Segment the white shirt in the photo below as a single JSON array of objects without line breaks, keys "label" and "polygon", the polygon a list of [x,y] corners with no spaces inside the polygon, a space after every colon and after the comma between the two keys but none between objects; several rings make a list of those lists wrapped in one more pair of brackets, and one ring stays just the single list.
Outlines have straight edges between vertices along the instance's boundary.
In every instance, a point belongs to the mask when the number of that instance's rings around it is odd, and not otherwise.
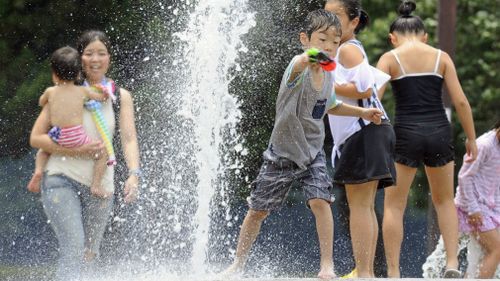
[{"label": "white shirt", "polygon": [[[364,55],[363,62],[352,68],[345,68],[339,62],[335,70],[335,83],[340,85],[350,83],[355,85],[358,92],[365,92],[371,88],[373,89],[372,96],[368,99],[363,99],[362,102],[365,108],[375,107],[380,109],[384,114],[382,119],[388,119],[387,115],[377,95],[377,90],[390,79],[390,76],[379,70],[371,66],[368,61],[366,54],[360,42],[356,40],[351,40],[344,43],[340,46],[335,59],[339,61],[340,48],[347,44],[352,44],[358,47]],[[332,151],[332,166],[336,155],[340,157],[339,147],[351,136],[355,133],[361,130],[360,117],[345,116],[329,115],[329,120],[331,132],[334,142],[334,147]],[[355,99],[337,95],[337,100],[341,101],[347,104],[355,106],[359,106],[358,99]],[[361,119],[365,126],[371,122]]]}]

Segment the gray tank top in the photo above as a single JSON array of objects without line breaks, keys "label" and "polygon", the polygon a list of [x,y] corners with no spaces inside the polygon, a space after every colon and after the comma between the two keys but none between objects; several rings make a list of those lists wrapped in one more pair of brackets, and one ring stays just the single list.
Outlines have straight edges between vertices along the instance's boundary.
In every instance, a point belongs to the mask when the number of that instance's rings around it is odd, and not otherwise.
[{"label": "gray tank top", "polygon": [[297,57],[292,60],[284,73],[277,98],[275,122],[270,141],[269,150],[278,156],[286,158],[294,162],[302,169],[306,169],[309,164],[313,161],[318,153],[322,150],[325,134],[323,119],[328,109],[335,107],[337,104],[333,87],[333,76],[332,72],[324,71],[324,79],[322,88],[319,92],[312,87],[311,74],[308,67],[294,81],[288,82],[295,61]]}]

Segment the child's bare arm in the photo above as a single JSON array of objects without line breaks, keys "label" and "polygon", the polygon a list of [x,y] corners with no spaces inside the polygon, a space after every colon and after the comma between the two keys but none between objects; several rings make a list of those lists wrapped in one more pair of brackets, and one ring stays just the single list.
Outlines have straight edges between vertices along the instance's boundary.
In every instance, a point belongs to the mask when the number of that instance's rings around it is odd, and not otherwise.
[{"label": "child's bare arm", "polygon": [[364,108],[350,105],[348,104],[342,103],[328,110],[328,114],[343,116],[353,116],[360,117],[364,119],[372,122],[376,124],[380,124],[381,122],[382,111],[376,108]]},{"label": "child's bare arm", "polygon": [[107,100],[108,96],[109,96],[106,90],[102,90],[104,91],[101,93],[91,90],[87,88],[83,88],[83,89],[85,92],[86,97],[91,100],[103,101]]},{"label": "child's bare arm", "polygon": [[363,99],[371,97],[372,93],[372,88],[369,88],[367,91],[363,92],[359,92],[356,87],[357,86],[353,83],[346,83],[348,84],[343,84],[341,85],[335,84],[335,91],[337,95],[343,96],[355,99]]},{"label": "child's bare arm", "polygon": [[447,53],[443,52],[442,61],[443,59],[445,67],[444,76],[444,81],[450,97],[456,111],[459,120],[467,137],[466,142],[466,154],[472,157],[468,161],[473,161],[477,156],[476,136],[471,108],[467,98],[464,93],[458,78],[455,66],[452,60]]},{"label": "child's bare arm", "polygon": [[41,107],[45,106],[48,102],[49,100],[49,96],[50,90],[48,89],[47,88],[41,96],[40,95],[39,102],[39,106]]},{"label": "child's bare arm", "polygon": [[[347,44],[339,50],[339,61],[344,67],[348,69],[357,67],[359,65],[363,62],[364,56],[359,49],[359,48],[351,44]],[[342,96],[355,99],[362,99],[371,97],[372,93],[372,87],[368,88],[366,91],[362,92],[359,91],[354,83],[347,83],[340,85],[335,83],[335,91],[338,96]]]},{"label": "child's bare arm", "polygon": [[295,58],[295,62],[293,65],[292,69],[288,78],[287,83],[290,83],[296,79],[298,75],[300,75],[310,63],[309,60],[309,56],[306,54],[308,53],[304,53]]}]

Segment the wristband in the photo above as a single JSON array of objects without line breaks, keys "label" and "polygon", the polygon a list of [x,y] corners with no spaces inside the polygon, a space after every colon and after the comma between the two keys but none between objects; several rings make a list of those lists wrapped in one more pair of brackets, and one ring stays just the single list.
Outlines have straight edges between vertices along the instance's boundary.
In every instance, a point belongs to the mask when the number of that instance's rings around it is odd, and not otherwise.
[{"label": "wristband", "polygon": [[133,169],[129,170],[129,176],[133,176],[131,175],[138,177],[138,178],[142,177],[142,173],[141,169],[137,168],[138,169]]}]

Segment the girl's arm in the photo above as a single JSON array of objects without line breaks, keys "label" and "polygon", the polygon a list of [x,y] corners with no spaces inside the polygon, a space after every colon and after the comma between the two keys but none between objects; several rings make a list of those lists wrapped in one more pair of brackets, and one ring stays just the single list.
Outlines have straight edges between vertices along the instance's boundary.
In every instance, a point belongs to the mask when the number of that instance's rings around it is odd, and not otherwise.
[{"label": "girl's arm", "polygon": [[369,88],[367,91],[363,92],[359,92],[354,84],[355,83],[347,83],[349,84],[345,84],[339,85],[340,84],[335,84],[335,91],[337,95],[343,96],[355,99],[363,99],[371,97],[372,93],[372,88]]},{"label": "girl's arm", "polygon": [[98,142],[94,142],[75,148],[66,148],[61,146],[57,144],[49,137],[47,133],[50,129],[49,108],[44,106],[33,127],[30,137],[30,144],[32,147],[41,149],[48,153],[55,154],[61,154],[70,157],[74,157],[93,158],[102,153],[104,147],[102,143]]},{"label": "girl's arm", "polygon": [[360,117],[366,120],[368,120],[376,124],[381,124],[381,119],[382,113],[379,109],[375,108],[365,108],[354,106],[349,105],[344,103],[341,103],[336,106],[328,110],[328,114],[343,116],[353,116]]},{"label": "girl's arm", "polygon": [[[129,172],[134,171],[138,172],[140,167],[139,156],[139,150],[135,122],[133,101],[130,92],[120,88],[121,93],[120,94],[120,129],[123,151]],[[132,202],[137,198],[138,192],[138,188],[139,174],[130,174],[125,184],[124,190],[125,198],[124,198],[126,202]]]},{"label": "girl's arm", "polygon": [[464,205],[466,205],[466,211],[469,215],[475,213],[477,213],[481,211],[478,203],[478,199],[475,193],[474,186],[478,184],[476,175],[480,172],[482,166],[486,162],[485,158],[489,153],[486,146],[484,146],[479,149],[477,157],[474,161],[467,161],[470,157],[466,155],[464,157],[464,163],[461,168],[458,175],[458,184],[465,200]]},{"label": "girl's arm", "polygon": [[476,136],[471,108],[469,103],[464,93],[459,81],[453,61],[446,52],[443,52],[442,58],[444,63],[444,81],[452,102],[457,112],[458,117],[466,135],[466,152],[469,157],[468,161],[474,161],[477,156]]},{"label": "girl's arm", "polygon": [[[388,53],[384,53],[386,54],[382,55],[377,63],[376,68],[380,70],[389,75],[391,75],[390,70],[390,64],[389,57]],[[386,83],[381,87],[380,87],[377,93],[379,100],[383,100],[382,99],[385,93],[386,88],[388,83]]]},{"label": "girl's arm", "polygon": [[[347,44],[339,49],[339,63],[341,63],[344,68],[352,68],[357,66],[362,63],[364,58],[358,47],[351,44]],[[372,93],[372,89],[370,86],[365,92],[359,92],[356,87],[354,83],[349,83],[341,85],[335,84],[335,91],[337,95],[343,96],[355,99],[369,98]]]}]

